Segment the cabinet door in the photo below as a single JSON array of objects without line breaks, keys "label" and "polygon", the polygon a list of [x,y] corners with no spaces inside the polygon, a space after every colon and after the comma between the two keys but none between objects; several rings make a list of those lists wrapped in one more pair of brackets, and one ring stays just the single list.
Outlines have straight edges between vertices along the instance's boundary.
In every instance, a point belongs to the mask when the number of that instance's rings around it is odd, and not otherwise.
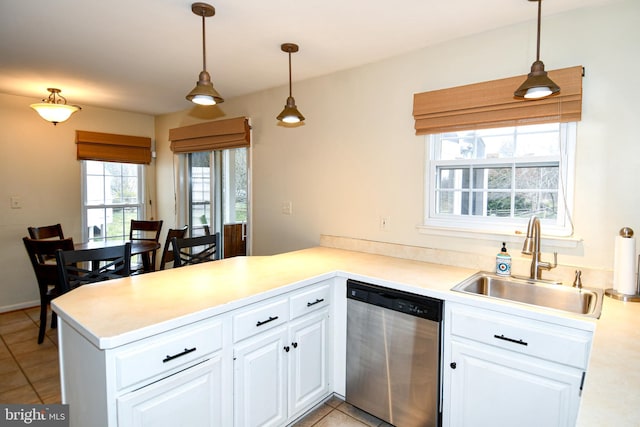
[{"label": "cabinet door", "polygon": [[328,346],[327,326],[329,317],[327,309],[317,313],[306,316],[297,321],[290,324],[289,331],[291,350],[288,355],[289,373],[288,379],[289,387],[289,418],[294,417],[328,394],[330,385],[328,374],[327,355],[330,350]]},{"label": "cabinet door", "polygon": [[211,359],[147,386],[117,398],[118,418],[118,427],[124,427],[215,427],[224,425],[222,418],[222,360],[219,355]]},{"label": "cabinet door", "polygon": [[284,425],[287,418],[286,403],[286,387],[285,356],[291,344],[287,342],[287,330],[284,325],[236,344],[234,351],[234,399],[235,427],[276,426]]},{"label": "cabinet door", "polygon": [[451,344],[451,360],[446,363],[444,369],[451,382],[451,388],[447,418],[450,426],[476,426],[509,427],[570,426],[575,425],[578,408],[582,371],[562,365],[551,363],[492,347],[476,344],[464,343],[453,340]]}]

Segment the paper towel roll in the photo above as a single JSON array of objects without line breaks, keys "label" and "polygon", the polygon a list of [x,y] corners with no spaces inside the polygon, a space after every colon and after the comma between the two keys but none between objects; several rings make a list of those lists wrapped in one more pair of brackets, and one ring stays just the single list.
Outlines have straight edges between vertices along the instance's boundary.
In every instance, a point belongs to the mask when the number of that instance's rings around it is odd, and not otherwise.
[{"label": "paper towel roll", "polygon": [[628,295],[633,295],[637,293],[637,287],[635,274],[636,270],[636,245],[635,238],[631,237],[616,236],[614,255],[614,272],[613,289],[620,293]]}]

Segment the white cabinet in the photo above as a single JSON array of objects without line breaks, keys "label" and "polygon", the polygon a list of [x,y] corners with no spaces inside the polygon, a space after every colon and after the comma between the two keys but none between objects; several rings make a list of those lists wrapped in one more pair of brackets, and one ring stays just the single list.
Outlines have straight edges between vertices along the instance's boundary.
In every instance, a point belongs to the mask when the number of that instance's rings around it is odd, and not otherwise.
[{"label": "white cabinet", "polygon": [[444,395],[443,426],[475,426],[479,425],[532,427],[545,426],[575,426],[580,400],[581,389],[588,362],[592,333],[588,331],[448,302],[445,306],[445,341],[443,367]]},{"label": "white cabinet", "polygon": [[223,425],[222,390],[222,358],[218,356],[195,366],[187,369],[162,380],[117,398],[118,427],[215,427]]},{"label": "white cabinet", "polygon": [[328,352],[330,348],[328,341],[328,323],[329,317],[326,309],[306,316],[297,321],[291,323],[289,330],[289,337],[291,345],[291,351],[287,354],[289,367],[288,374],[289,393],[288,408],[289,418],[299,415],[330,392],[330,385],[328,369]]},{"label": "white cabinet", "polygon": [[286,401],[285,348],[287,341],[287,331],[285,325],[258,335],[235,346],[234,351],[234,388],[235,426],[283,426],[287,418]]},{"label": "white cabinet", "polygon": [[[329,309],[331,289],[327,283],[294,294],[289,298],[278,298],[258,303],[240,312],[234,316],[234,394],[235,426],[279,426],[284,425],[329,395],[331,391],[329,364],[331,349],[329,342]],[[286,313],[282,311],[283,306],[287,308]]]},{"label": "white cabinet", "polygon": [[230,337],[230,321],[222,316],[197,322],[115,348],[100,350],[89,342],[63,319],[60,325],[60,359],[62,375],[62,400],[70,405],[70,426],[87,426],[92,425],[125,427],[134,426],[232,426],[232,420],[232,387],[230,351],[224,349],[225,336]]}]

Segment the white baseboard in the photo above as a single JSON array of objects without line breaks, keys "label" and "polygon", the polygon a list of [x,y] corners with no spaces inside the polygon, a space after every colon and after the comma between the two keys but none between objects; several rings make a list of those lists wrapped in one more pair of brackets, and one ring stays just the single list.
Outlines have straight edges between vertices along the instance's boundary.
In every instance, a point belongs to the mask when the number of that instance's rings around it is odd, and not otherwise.
[{"label": "white baseboard", "polygon": [[29,301],[17,304],[5,306],[0,306],[0,313],[4,313],[23,309],[35,307],[39,307],[40,306],[40,302],[39,300],[35,300],[33,301]]}]

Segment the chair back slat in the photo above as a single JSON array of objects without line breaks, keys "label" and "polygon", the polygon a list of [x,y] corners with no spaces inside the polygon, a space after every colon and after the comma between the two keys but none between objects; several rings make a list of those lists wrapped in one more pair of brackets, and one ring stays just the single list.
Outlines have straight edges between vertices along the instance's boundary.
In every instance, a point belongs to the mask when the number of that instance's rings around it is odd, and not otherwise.
[{"label": "chair back slat", "polygon": [[178,238],[174,237],[172,240],[174,257],[174,267],[178,267],[212,261],[219,259],[220,255],[219,250],[219,233],[208,235],[189,238]]},{"label": "chair back slat", "polygon": [[64,239],[64,236],[61,224],[57,224],[53,225],[44,226],[36,227],[27,227],[30,239],[36,239],[40,240],[56,238],[54,239]]},{"label": "chair back slat", "polygon": [[130,226],[130,240],[150,240],[158,242],[163,223],[162,220],[155,221],[149,220],[133,220],[132,218]]},{"label": "chair back slat", "polygon": [[[48,239],[64,239],[64,235],[62,229],[61,224],[57,224],[44,226],[34,227],[29,227],[27,228],[30,238],[33,239],[43,240]],[[40,254],[38,257],[41,263],[51,259],[55,258],[54,254],[50,255],[46,255]]]}]

